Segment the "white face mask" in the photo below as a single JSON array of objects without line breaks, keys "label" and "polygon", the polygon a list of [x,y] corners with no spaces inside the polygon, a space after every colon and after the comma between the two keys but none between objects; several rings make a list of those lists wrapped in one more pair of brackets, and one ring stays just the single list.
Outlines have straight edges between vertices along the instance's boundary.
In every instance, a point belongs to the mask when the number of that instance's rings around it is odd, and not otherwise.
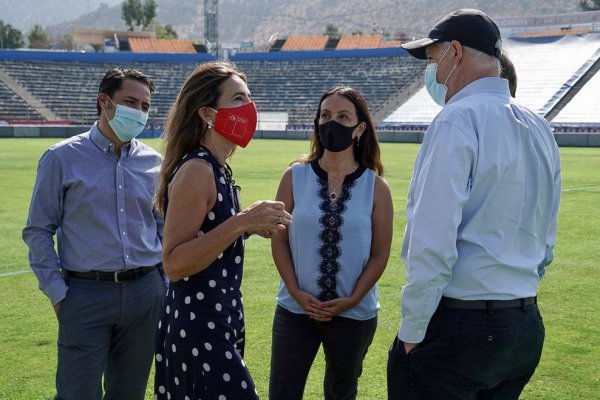
[{"label": "white face mask", "polygon": [[116,108],[114,117],[108,120],[108,123],[115,133],[118,138],[123,142],[127,142],[138,136],[144,129],[149,115],[141,110],[137,110],[132,108],[114,103],[110,97],[108,98]]},{"label": "white face mask", "polygon": [[425,72],[425,82],[426,88],[428,92],[434,101],[440,106],[444,106],[448,88],[447,88],[446,84],[449,78],[457,65],[454,65],[443,84],[437,82],[437,69],[438,65],[444,58],[450,49],[450,45],[437,63],[431,63],[427,65]]}]

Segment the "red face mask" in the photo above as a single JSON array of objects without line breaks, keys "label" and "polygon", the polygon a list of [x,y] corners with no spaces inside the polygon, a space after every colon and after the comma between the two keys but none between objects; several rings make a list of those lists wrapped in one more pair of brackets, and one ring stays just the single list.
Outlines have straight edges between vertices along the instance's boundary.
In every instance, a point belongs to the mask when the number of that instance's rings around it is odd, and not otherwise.
[{"label": "red face mask", "polygon": [[251,101],[241,106],[230,108],[219,108],[215,119],[214,128],[217,132],[230,141],[244,148],[246,147],[256,131],[257,125],[257,111],[255,103]]}]

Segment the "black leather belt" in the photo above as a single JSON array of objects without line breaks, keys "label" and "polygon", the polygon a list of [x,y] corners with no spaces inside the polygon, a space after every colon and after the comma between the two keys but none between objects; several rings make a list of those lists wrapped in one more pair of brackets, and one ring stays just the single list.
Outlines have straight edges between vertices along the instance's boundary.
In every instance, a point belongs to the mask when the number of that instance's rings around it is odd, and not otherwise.
[{"label": "black leather belt", "polygon": [[537,297],[531,297],[508,300],[462,300],[446,297],[441,297],[440,306],[447,308],[482,310],[486,310],[503,309],[523,307],[534,304],[537,304]]},{"label": "black leather belt", "polygon": [[65,276],[81,279],[100,281],[110,281],[118,283],[126,281],[130,281],[146,275],[156,269],[157,265],[149,267],[141,267],[136,269],[113,271],[91,271],[83,272],[79,271],[63,270]]}]

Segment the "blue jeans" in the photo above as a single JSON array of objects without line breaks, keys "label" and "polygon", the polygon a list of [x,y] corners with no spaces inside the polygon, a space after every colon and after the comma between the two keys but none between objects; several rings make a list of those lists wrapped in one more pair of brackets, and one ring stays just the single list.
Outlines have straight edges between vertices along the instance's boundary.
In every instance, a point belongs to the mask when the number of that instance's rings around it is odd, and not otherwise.
[{"label": "blue jeans", "polygon": [[62,301],[58,315],[59,328],[58,339],[58,364],[56,378],[57,400],[99,400],[103,398],[102,378],[104,375],[104,400],[143,400],[154,353],[154,338],[166,286],[157,270],[131,281],[120,283],[72,278],[66,278],[69,287],[66,298]]},{"label": "blue jeans", "polygon": [[295,314],[278,305],[274,319],[273,328],[269,396],[271,400],[302,400],[307,378],[312,364],[321,344],[324,351],[326,366],[324,381],[324,399],[329,400],[345,400],[356,399],[358,380],[362,372],[362,363],[376,331],[377,318],[361,321],[338,316],[327,322],[316,321],[303,314]]},{"label": "blue jeans", "polygon": [[407,355],[404,349],[404,343],[396,337],[389,351],[387,372],[389,400],[516,400],[535,371],[541,356],[545,333],[543,322],[537,306],[533,304],[524,307],[492,310],[471,310],[439,307],[429,323],[424,341]]}]

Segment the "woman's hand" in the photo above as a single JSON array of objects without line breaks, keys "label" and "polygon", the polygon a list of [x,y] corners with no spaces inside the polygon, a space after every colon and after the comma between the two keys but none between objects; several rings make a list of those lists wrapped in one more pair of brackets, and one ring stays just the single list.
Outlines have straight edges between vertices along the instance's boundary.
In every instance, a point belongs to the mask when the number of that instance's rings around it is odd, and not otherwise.
[{"label": "woman's hand", "polygon": [[334,316],[338,315],[349,309],[353,308],[356,304],[350,297],[341,297],[336,299],[324,302],[321,303],[320,307],[322,310],[327,312]]},{"label": "woman's hand", "polygon": [[283,231],[292,221],[292,217],[284,208],[284,203],[280,201],[268,201],[263,200],[257,201],[240,213],[240,217],[244,218],[244,223],[246,227],[245,231],[250,234],[255,233],[263,237],[270,238],[277,235],[278,231]]},{"label": "woman's hand", "polygon": [[277,235],[279,231],[276,229],[269,229],[267,230],[252,232],[264,238],[271,239]]},{"label": "woman's hand", "polygon": [[293,297],[298,303],[304,309],[306,314],[311,318],[321,322],[330,321],[333,315],[327,310],[323,310],[321,306],[322,302],[310,294],[306,292],[299,290]]}]

